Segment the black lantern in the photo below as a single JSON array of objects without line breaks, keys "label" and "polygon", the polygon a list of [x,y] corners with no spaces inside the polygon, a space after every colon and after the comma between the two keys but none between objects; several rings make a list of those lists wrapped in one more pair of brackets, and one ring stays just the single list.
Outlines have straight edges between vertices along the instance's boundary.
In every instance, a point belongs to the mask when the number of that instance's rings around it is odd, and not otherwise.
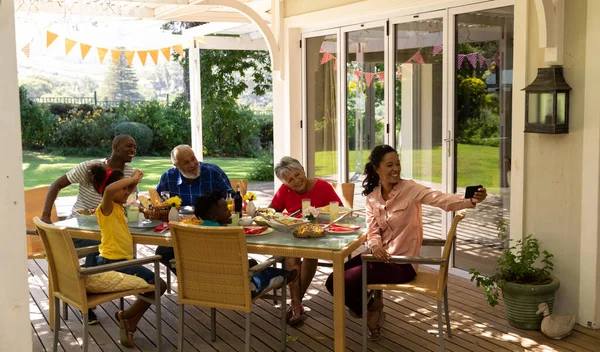
[{"label": "black lantern", "polygon": [[568,133],[569,117],[569,92],[571,88],[564,79],[562,67],[557,66],[546,68],[539,68],[537,76],[531,84],[523,89],[526,93],[526,101],[525,128],[524,132],[554,134]]}]

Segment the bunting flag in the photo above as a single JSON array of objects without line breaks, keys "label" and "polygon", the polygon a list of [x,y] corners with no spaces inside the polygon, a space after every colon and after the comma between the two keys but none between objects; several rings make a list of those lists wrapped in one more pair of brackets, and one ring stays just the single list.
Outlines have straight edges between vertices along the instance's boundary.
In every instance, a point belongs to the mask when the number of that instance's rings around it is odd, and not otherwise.
[{"label": "bunting flag", "polygon": [[30,46],[31,42],[29,42],[22,47],[21,51],[25,54],[28,59],[30,59]]},{"label": "bunting flag", "polygon": [[496,53],[492,59],[493,63],[494,62],[498,67],[500,63],[500,56],[499,52],[496,52]]},{"label": "bunting flag", "polygon": [[135,53],[135,51],[133,51],[127,50],[129,51],[124,51],[125,56],[129,66],[133,65],[132,64]]},{"label": "bunting flag", "polygon": [[121,55],[122,50],[117,50],[111,49],[111,54],[113,59],[113,63],[117,66]]},{"label": "bunting flag", "polygon": [[69,39],[65,39],[65,55],[68,55],[74,46],[77,42],[73,40]]},{"label": "bunting flag", "polygon": [[321,65],[322,65],[331,60],[335,58],[329,53],[330,52],[325,51],[321,60]]},{"label": "bunting flag", "polygon": [[198,41],[204,44],[206,44],[206,40],[205,40],[204,36],[198,36],[200,37],[195,37],[194,40]]},{"label": "bunting flag", "polygon": [[485,57],[481,54],[480,53],[476,53],[478,54],[479,61],[479,65],[482,69],[484,66],[484,64],[486,61]]},{"label": "bunting flag", "polygon": [[375,73],[367,72],[365,72],[364,75],[367,86],[367,87],[371,87],[370,86],[372,82],[374,77],[375,77]]},{"label": "bunting flag", "polygon": [[172,49],[176,51],[181,56],[185,55],[184,54],[183,48],[181,44],[176,45],[172,46]]},{"label": "bunting flag", "polygon": [[434,45],[433,49],[432,56],[436,56],[438,54],[443,50],[443,46],[441,45]]},{"label": "bunting flag", "polygon": [[52,32],[48,31],[47,32],[47,42],[46,47],[48,47],[57,39],[58,35]]},{"label": "bunting flag", "polygon": [[410,60],[414,61],[415,62],[420,64],[424,64],[424,60],[422,56],[421,51],[419,50],[412,56]]},{"label": "bunting flag", "polygon": [[141,63],[142,63],[142,66],[145,66],[146,61],[148,53],[148,51],[137,51],[137,53]]},{"label": "bunting flag", "polygon": [[157,50],[152,50],[148,51],[148,53],[152,59],[155,65],[159,64],[158,63],[158,58],[159,50],[155,49]]},{"label": "bunting flag", "polygon": [[384,82],[385,72],[377,72],[376,75],[378,79],[380,82]]},{"label": "bunting flag", "polygon": [[326,52],[324,48],[322,47],[321,46],[319,52],[322,53]]},{"label": "bunting flag", "polygon": [[355,77],[356,75],[357,80],[360,80],[362,76],[362,72],[358,70],[355,70],[354,73]]},{"label": "bunting flag", "polygon": [[470,53],[466,55],[467,59],[473,68],[477,68],[477,57],[478,53]]},{"label": "bunting flag", "polygon": [[166,60],[170,62],[170,60],[171,54],[170,56],[171,49],[170,47],[166,47],[161,49],[160,50],[165,58],[166,58]]},{"label": "bunting flag", "polygon": [[457,66],[459,70],[460,70],[463,64],[464,60],[466,56],[467,55],[459,54],[457,58]]},{"label": "bunting flag", "polygon": [[101,63],[103,63],[105,57],[108,51],[108,49],[104,48],[96,47],[97,51],[100,62]]},{"label": "bunting flag", "polygon": [[91,48],[91,46],[83,43],[80,43],[80,47],[81,55],[82,60],[85,59],[85,58],[89,52]]}]

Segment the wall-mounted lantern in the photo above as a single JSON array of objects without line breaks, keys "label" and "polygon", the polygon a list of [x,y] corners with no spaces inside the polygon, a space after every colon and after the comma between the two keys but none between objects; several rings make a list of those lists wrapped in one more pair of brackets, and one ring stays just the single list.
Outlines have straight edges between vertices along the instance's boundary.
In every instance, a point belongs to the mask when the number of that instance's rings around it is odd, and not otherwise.
[{"label": "wall-mounted lantern", "polygon": [[537,76],[531,84],[523,89],[526,93],[525,132],[534,133],[559,134],[564,133],[568,133],[569,117],[569,93],[571,88],[564,79],[563,74],[563,68],[559,66],[545,68],[539,68]]}]

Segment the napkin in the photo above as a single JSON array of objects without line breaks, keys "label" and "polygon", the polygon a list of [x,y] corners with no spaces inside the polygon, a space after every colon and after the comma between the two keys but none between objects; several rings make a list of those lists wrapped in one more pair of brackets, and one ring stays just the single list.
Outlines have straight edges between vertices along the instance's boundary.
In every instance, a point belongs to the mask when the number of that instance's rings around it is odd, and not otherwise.
[{"label": "napkin", "polygon": [[168,230],[168,226],[169,227],[167,222],[163,222],[162,224],[157,226],[153,231],[154,232],[160,232],[166,230]]},{"label": "napkin", "polygon": [[341,232],[352,232],[357,230],[360,229],[360,226],[341,226],[333,224],[329,229],[330,231]]},{"label": "napkin", "polygon": [[262,227],[256,228],[246,228],[245,226],[244,230],[245,234],[259,234],[265,231],[268,227],[266,226]]}]

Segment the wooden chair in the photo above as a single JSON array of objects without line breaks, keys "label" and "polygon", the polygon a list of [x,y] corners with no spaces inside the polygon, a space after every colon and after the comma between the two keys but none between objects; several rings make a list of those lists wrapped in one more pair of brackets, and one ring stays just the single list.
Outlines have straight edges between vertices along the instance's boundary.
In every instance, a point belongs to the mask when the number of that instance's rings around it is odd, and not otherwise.
[{"label": "wooden chair", "polygon": [[[422,294],[437,300],[438,327],[440,342],[440,350],[444,351],[443,321],[442,316],[442,299],[445,312],[448,337],[452,337],[448,305],[447,290],[448,273],[451,251],[458,223],[466,216],[466,210],[461,210],[455,215],[444,244],[442,258],[399,256],[392,256],[389,260],[389,262],[401,264],[421,264],[440,265],[438,273],[433,273],[419,270],[418,274],[414,280],[403,284],[373,284],[367,285],[367,268],[368,262],[377,261],[372,254],[362,254],[363,312],[367,311],[368,290],[384,290],[399,291]],[[367,314],[363,314],[363,351],[367,351]],[[427,243],[434,245],[440,243],[434,240]]]},{"label": "wooden chair", "polygon": [[[82,312],[83,326],[83,352],[88,350],[89,331],[87,315],[88,309],[109,301],[127,296],[134,295],[155,305],[157,341],[158,350],[162,351],[162,345],[160,289],[160,285],[151,285],[147,288],[108,293],[93,294],[87,293],[84,284],[84,277],[90,275],[133,266],[154,263],[155,275],[155,283],[160,281],[159,270],[160,256],[155,256],[81,269],[75,248],[66,228],[47,224],[36,217],[33,220],[43,243],[48,263],[50,280],[51,284],[49,288],[49,299],[53,301],[54,310],[53,325],[54,334],[53,351],[57,351],[61,317],[59,306],[60,299]],[[138,294],[155,291],[155,301]]]},{"label": "wooden chair", "polygon": [[[44,248],[41,238],[36,233],[36,227],[34,223],[33,218],[42,214],[45,201],[49,186],[43,186],[24,191],[25,198],[26,228],[28,236],[26,236],[27,240],[27,255],[28,259],[43,259],[45,255]],[[53,205],[51,213],[51,218],[52,222],[58,221],[56,207]]]},{"label": "wooden chair", "polygon": [[281,288],[283,294],[275,296],[266,294],[267,288],[257,297],[251,298],[250,277],[259,272],[280,261],[284,263],[283,257],[272,258],[254,267],[249,268],[245,234],[242,227],[211,227],[191,225],[170,221],[169,226],[171,230],[179,286],[178,295],[179,309],[178,350],[183,351],[184,325],[184,305],[188,304],[211,308],[211,335],[212,341],[216,341],[216,309],[219,308],[246,312],[245,351],[249,352],[251,343],[251,317],[252,303],[261,298],[277,300],[281,302],[281,317],[280,321],[281,337],[281,350],[286,351],[286,281],[274,288]]},{"label": "wooden chair", "polygon": [[354,183],[340,183],[332,182],[331,184],[342,201],[344,206],[351,209],[353,208],[354,195],[355,185]]},{"label": "wooden chair", "polygon": [[246,179],[229,179],[231,186],[234,191],[237,190],[237,186],[239,183],[240,188],[240,192],[242,197],[247,193],[248,185],[248,180]]}]

